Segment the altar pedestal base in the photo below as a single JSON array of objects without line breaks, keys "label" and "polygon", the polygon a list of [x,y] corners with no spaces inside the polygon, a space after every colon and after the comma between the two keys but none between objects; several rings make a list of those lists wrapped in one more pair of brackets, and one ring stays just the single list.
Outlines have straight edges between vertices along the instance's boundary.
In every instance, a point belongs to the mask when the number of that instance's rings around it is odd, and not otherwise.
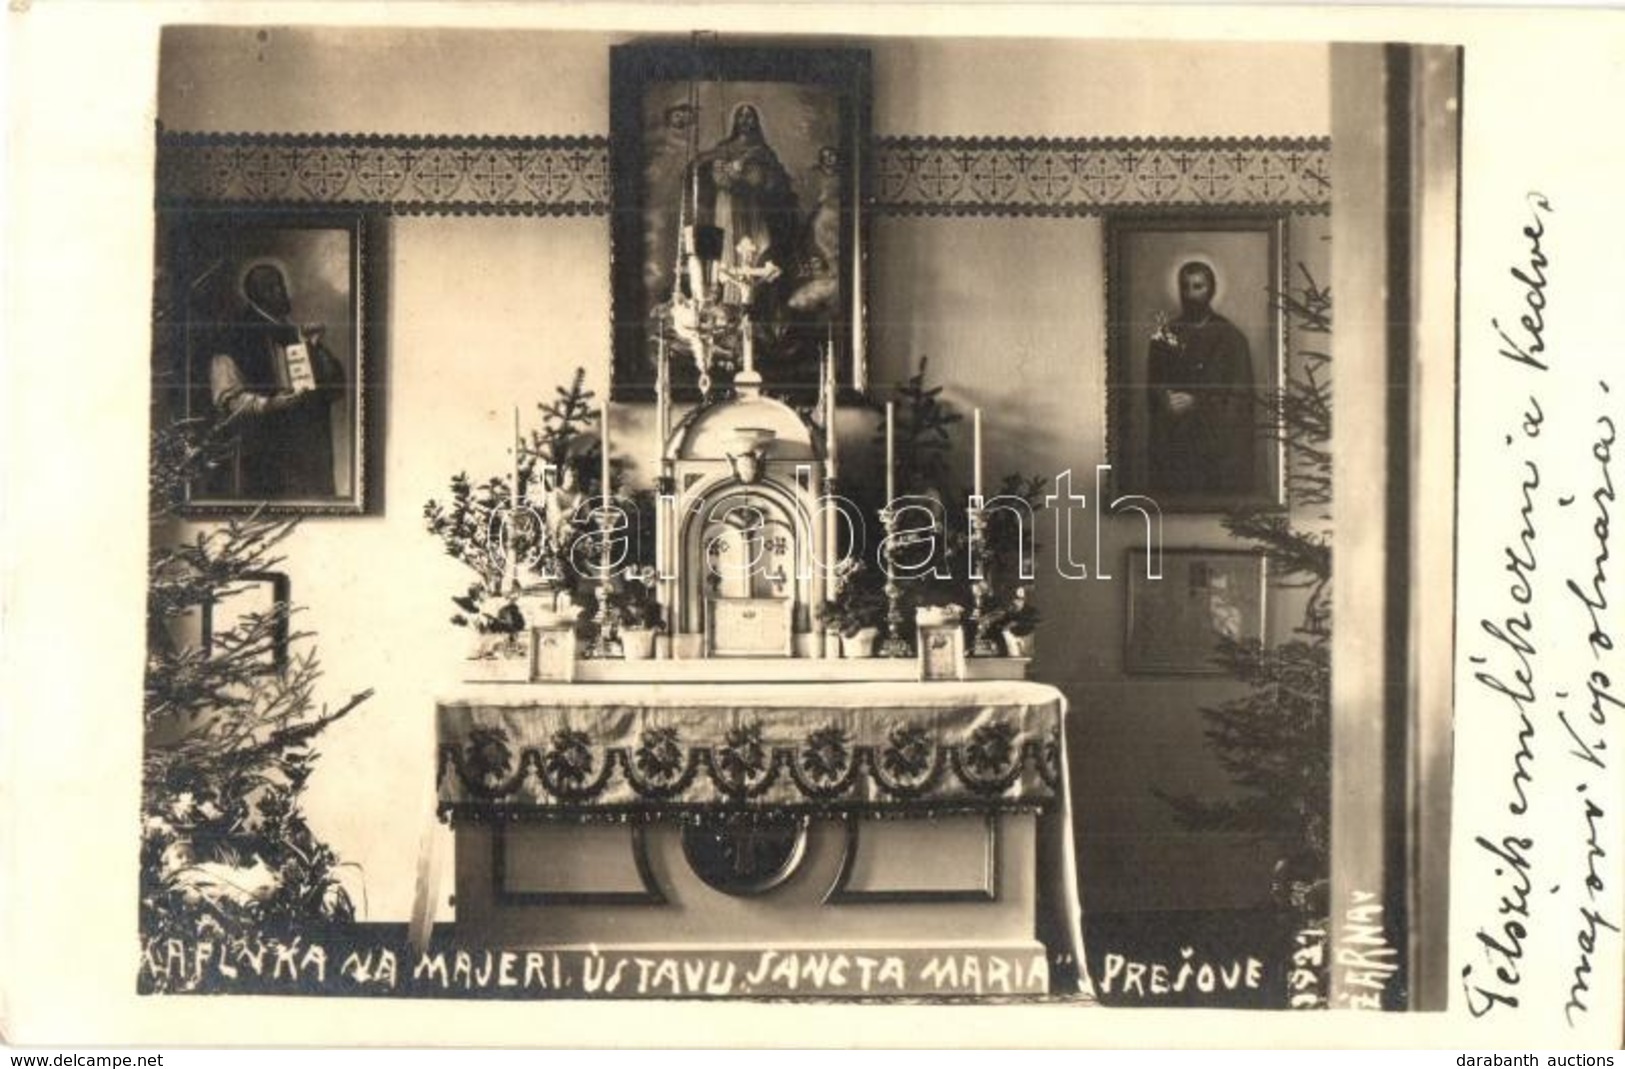
[{"label": "altar pedestal base", "polygon": [[938,994],[1043,993],[1049,990],[1044,948],[1034,939],[1035,816],[1028,814],[950,816],[926,820],[818,819],[808,820],[793,870],[770,889],[757,894],[729,894],[708,884],[684,852],[683,826],[672,821],[633,825],[536,823],[459,827],[456,836],[456,896],[458,941],[508,949],[586,947],[628,962],[628,984],[652,995],[671,986],[649,971],[675,961],[681,983],[745,993]]}]

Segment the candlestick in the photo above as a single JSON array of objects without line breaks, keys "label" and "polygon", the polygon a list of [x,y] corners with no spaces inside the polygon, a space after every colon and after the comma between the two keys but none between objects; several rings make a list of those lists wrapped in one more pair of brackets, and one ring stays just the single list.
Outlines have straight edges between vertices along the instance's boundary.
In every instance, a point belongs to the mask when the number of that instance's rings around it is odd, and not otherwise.
[{"label": "candlestick", "polygon": [[982,418],[982,412],[980,408],[975,408],[973,416],[973,493],[979,500],[983,494]]},{"label": "candlestick", "polygon": [[601,506],[599,512],[599,567],[600,581],[596,590],[597,612],[595,618],[598,633],[586,650],[589,658],[607,658],[621,656],[621,648],[616,633],[615,621],[610,601],[610,532],[612,528],[611,509],[611,452],[607,403],[600,413],[601,425]]},{"label": "candlestick", "polygon": [[895,402],[887,401],[886,406],[886,482],[885,507],[889,509],[895,496],[894,460],[895,456]]},{"label": "candlestick", "polygon": [[879,647],[878,656],[888,658],[901,658],[913,656],[913,649],[904,634],[904,616],[901,605],[902,589],[895,576],[895,546],[896,514],[889,503],[882,511],[881,518],[886,537],[883,543],[885,562],[886,581],[884,591],[887,601],[884,635]]}]

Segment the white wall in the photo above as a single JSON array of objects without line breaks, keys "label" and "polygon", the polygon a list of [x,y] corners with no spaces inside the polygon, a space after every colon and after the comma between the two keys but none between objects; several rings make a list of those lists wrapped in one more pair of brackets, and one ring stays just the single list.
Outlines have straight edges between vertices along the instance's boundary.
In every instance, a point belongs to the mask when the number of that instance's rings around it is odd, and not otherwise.
[{"label": "white wall", "polygon": [[[429,814],[433,697],[456,679],[467,636],[446,622],[463,577],[421,528],[421,507],[456,471],[499,472],[515,402],[530,411],[579,365],[601,392],[608,376],[608,219],[406,217],[389,219],[375,262],[385,282],[385,513],[380,518],[307,520],[288,554],[294,594],[325,658],[329,699],[372,685],[378,696],[324,736],[308,803],[315,829],[364,873],[368,919],[402,920],[410,909],[419,834]],[[985,408],[989,471],[1090,472],[1104,458],[1104,262],[1099,219],[878,218],[872,232],[871,383],[899,380],[925,354],[952,401]],[[180,28],[165,33],[158,116],[169,131],[555,135],[605,133],[608,113],[607,48],[621,36],[516,32]],[[1319,45],[1264,46],[892,39],[873,41],[875,133],[979,136],[1316,136],[1328,133],[1327,51]],[[1068,691],[1074,705],[1071,741],[1086,898],[1090,908],[1211,908],[1256,902],[1264,886],[1243,849],[1220,838],[1179,833],[1148,787],[1223,789],[1223,779],[1206,750],[1196,705],[1214,696],[1212,684],[1127,680],[1122,675],[1123,585],[1064,583],[1052,576],[1037,587],[1045,619],[1036,674]],[[644,456],[648,409],[617,410],[618,451]],[[1183,517],[1168,524],[1167,544],[1223,543],[1215,521]],[[1324,258],[1319,219],[1293,221],[1297,254]],[[843,457],[854,467],[870,429],[855,412],[843,424]],[[1123,528],[1107,532],[1107,561],[1121,559]]]}]

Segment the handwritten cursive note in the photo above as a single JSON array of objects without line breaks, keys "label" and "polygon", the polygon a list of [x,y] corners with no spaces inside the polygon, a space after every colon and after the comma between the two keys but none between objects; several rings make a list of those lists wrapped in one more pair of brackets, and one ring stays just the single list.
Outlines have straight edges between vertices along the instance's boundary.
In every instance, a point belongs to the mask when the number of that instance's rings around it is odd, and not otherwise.
[{"label": "handwritten cursive note", "polygon": [[1543,192],[1528,193],[1520,220],[1522,260],[1506,269],[1515,286],[1509,312],[1491,317],[1494,358],[1480,365],[1500,382],[1516,383],[1500,441],[1507,456],[1502,470],[1495,574],[1462,577],[1487,593],[1475,603],[1492,607],[1460,632],[1472,686],[1461,708],[1484,718],[1498,745],[1484,779],[1473,784],[1494,802],[1462,830],[1471,846],[1467,880],[1484,890],[1468,903],[1473,946],[1459,972],[1464,1005],[1472,1016],[1559,1012],[1572,1029],[1592,1008],[1598,958],[1619,958],[1620,919],[1610,906],[1620,828],[1613,786],[1621,776],[1611,739],[1625,700],[1614,658],[1618,592],[1612,591],[1611,510],[1615,500],[1613,457],[1617,395],[1606,380],[1576,391],[1557,340],[1562,304],[1554,295],[1557,208]]},{"label": "handwritten cursive note", "polygon": [[[1569,921],[1574,930],[1575,954],[1571,983],[1563,1011],[1571,1027],[1579,1014],[1590,1012],[1591,977],[1599,943],[1606,933],[1620,935],[1619,919],[1605,914],[1602,897],[1608,890],[1608,880],[1618,869],[1617,860],[1610,862],[1605,842],[1618,850],[1617,822],[1598,800],[1590,785],[1596,777],[1620,776],[1612,767],[1607,744],[1609,718],[1625,710],[1625,704],[1607,667],[1616,644],[1610,628],[1609,567],[1610,562],[1611,508],[1615,501],[1612,454],[1618,431],[1606,403],[1613,391],[1606,380],[1598,380],[1599,411],[1594,420],[1590,473],[1578,468],[1580,478],[1591,482],[1589,520],[1594,553],[1580,578],[1567,577],[1564,588],[1578,604],[1589,658],[1580,705],[1584,714],[1572,717],[1567,707],[1556,714],[1567,736],[1568,757],[1578,799],[1576,821],[1583,829],[1584,862],[1575,873],[1585,891],[1576,920]],[[1554,695],[1566,705],[1576,691],[1562,690]],[[1568,509],[1576,504],[1575,496],[1560,497],[1559,505]]]}]

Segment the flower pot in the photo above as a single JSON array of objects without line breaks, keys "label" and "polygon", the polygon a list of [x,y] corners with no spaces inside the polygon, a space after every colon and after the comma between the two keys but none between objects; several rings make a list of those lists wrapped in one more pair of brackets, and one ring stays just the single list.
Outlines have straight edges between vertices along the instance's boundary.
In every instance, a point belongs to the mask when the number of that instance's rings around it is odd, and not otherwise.
[{"label": "flower pot", "polygon": [[958,605],[947,605],[943,606],[926,606],[916,608],[915,615],[917,625],[921,627],[930,627],[941,626],[957,622],[961,619],[963,610]]},{"label": "flower pot", "polygon": [[624,660],[650,660],[654,654],[655,630],[646,628],[622,629],[620,635]]},{"label": "flower pot", "polygon": [[469,651],[467,656],[469,660],[507,660],[528,656],[528,647],[522,634],[503,632],[476,632],[471,635]]},{"label": "flower pot", "polygon": [[1036,633],[1030,632],[1024,635],[1019,635],[1005,628],[1003,634],[1007,656],[1013,657],[1029,658],[1033,656]]},{"label": "flower pot", "polygon": [[853,659],[872,657],[879,632],[879,628],[869,627],[860,629],[853,635],[842,635],[841,641],[843,657]]},{"label": "flower pot", "polygon": [[521,609],[528,628],[551,628],[571,626],[578,620],[582,612],[581,607],[567,601],[556,605],[552,599],[536,599],[527,603],[522,601]]}]

